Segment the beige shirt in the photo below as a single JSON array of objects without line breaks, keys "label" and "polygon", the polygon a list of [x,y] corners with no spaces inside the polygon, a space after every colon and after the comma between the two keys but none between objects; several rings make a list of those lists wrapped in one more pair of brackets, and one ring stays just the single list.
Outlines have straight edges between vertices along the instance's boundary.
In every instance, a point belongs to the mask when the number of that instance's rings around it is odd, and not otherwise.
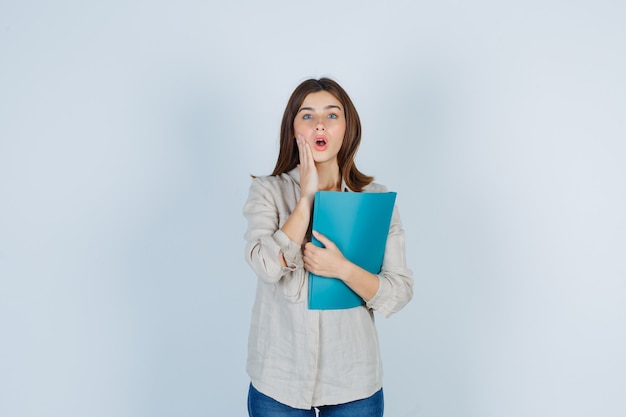
[{"label": "beige shirt", "polygon": [[[302,246],[305,242],[293,242],[280,229],[286,221],[300,197],[299,170],[295,169],[286,174],[254,178],[243,211],[248,222],[245,253],[246,259],[258,277],[256,299],[253,307],[248,346],[247,371],[256,389],[282,403],[296,408],[309,409],[314,406],[340,404],[370,396],[382,387],[382,368],[373,309],[386,317],[398,311],[409,302],[413,294],[413,275],[406,265],[404,235],[397,207],[393,214],[381,271],[378,275],[380,282],[378,292],[365,306],[342,310],[307,310],[308,272],[303,268]],[[373,182],[363,192],[385,192],[386,188]],[[289,267],[283,267],[278,257],[281,251]],[[343,183],[343,191],[349,191]]]}]

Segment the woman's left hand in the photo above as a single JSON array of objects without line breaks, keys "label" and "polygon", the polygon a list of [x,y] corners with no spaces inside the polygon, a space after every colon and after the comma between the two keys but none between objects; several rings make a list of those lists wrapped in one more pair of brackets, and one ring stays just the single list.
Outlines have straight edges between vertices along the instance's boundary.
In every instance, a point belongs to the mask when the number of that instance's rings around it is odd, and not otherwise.
[{"label": "woman's left hand", "polygon": [[304,267],[310,272],[316,275],[326,277],[342,278],[346,266],[347,260],[333,242],[323,235],[313,230],[314,237],[321,242],[324,247],[319,247],[311,242],[306,243],[303,254]]}]

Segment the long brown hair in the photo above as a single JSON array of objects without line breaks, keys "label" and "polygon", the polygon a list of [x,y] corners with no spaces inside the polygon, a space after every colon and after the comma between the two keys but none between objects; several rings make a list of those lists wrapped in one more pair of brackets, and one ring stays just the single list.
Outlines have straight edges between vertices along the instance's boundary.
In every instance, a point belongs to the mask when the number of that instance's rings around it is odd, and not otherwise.
[{"label": "long brown hair", "polygon": [[280,134],[280,150],[274,170],[271,175],[280,175],[293,169],[299,164],[299,153],[295,139],[294,122],[297,113],[305,98],[311,93],[323,91],[328,91],[343,104],[346,121],[346,129],[342,145],[337,158],[340,172],[347,186],[354,191],[362,191],[365,186],[372,182],[374,178],[361,173],[356,167],[354,158],[361,141],[361,125],[359,116],[350,98],[344,89],[336,82],[327,78],[311,79],[302,82],[293,92],[288,102],[282,118]]}]

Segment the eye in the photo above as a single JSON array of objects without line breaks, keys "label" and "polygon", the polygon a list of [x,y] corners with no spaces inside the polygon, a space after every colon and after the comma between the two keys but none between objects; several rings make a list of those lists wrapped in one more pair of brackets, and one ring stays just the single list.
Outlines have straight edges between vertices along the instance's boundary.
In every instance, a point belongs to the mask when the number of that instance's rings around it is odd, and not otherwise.
[{"label": "eye", "polygon": [[333,119],[337,119],[339,116],[338,115],[334,113],[330,113],[328,116],[328,118]]},{"label": "eye", "polygon": [[305,114],[301,117],[306,120],[312,119],[312,115],[310,114]]}]

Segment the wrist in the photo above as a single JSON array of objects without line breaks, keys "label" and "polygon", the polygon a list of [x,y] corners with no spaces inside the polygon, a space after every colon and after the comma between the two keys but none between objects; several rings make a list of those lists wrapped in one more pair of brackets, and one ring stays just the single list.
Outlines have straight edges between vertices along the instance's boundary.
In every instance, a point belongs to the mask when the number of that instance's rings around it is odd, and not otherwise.
[{"label": "wrist", "polygon": [[338,268],[338,276],[336,277],[347,283],[352,282],[354,275],[354,266],[356,265],[344,258],[340,268]]},{"label": "wrist", "polygon": [[304,211],[309,213],[310,214],[312,210],[313,206],[314,198],[302,195],[297,203],[296,208]]}]

